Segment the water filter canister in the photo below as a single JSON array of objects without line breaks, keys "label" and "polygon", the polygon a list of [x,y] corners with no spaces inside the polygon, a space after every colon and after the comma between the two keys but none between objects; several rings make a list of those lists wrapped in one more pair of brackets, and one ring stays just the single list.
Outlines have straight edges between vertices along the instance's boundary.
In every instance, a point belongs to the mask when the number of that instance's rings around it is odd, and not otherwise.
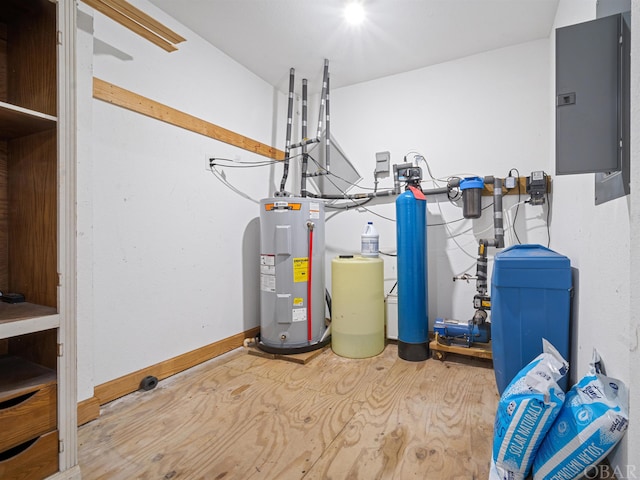
[{"label": "water filter canister", "polygon": [[379,249],[379,235],[372,222],[368,222],[361,236],[361,255],[364,257],[378,257]]},{"label": "water filter canister", "polygon": [[463,195],[463,218],[481,218],[481,193],[484,186],[484,180],[480,177],[468,177],[461,180],[459,187]]}]

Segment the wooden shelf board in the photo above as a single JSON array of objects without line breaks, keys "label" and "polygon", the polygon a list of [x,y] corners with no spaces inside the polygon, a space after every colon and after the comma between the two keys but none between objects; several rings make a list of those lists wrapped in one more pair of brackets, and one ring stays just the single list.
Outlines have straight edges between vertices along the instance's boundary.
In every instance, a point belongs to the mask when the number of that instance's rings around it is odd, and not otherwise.
[{"label": "wooden shelf board", "polygon": [[[165,26],[160,35],[154,25],[162,25],[156,21],[153,25],[146,21],[140,14],[142,13],[144,17],[149,18],[147,15],[126,2],[119,2],[120,4],[111,0],[83,0],[86,4],[130,30],[167,51],[169,53],[178,49],[163,37],[169,29]],[[175,32],[171,32],[176,36]]]},{"label": "wooden shelf board", "polygon": [[46,306],[38,305],[26,302],[14,304],[0,302],[0,338],[6,338],[60,327],[59,326],[59,316],[55,308]]},{"label": "wooden shelf board", "polygon": [[27,135],[54,128],[56,127],[57,121],[56,117],[24,108],[4,102],[0,102],[0,138],[14,138]]},{"label": "wooden shelf board", "polygon": [[445,345],[441,343],[436,339],[435,339],[430,342],[429,346],[432,351],[450,353],[485,359],[492,360],[492,352],[491,343],[483,344],[474,343],[471,347],[465,347],[457,345]]},{"label": "wooden shelf board", "polygon": [[0,401],[6,401],[39,389],[46,385],[51,384],[56,382],[56,372],[50,369],[15,356],[2,356],[0,359]]},{"label": "wooden shelf board", "polygon": [[186,39],[167,27],[144,12],[134,6],[125,0],[102,0],[103,3],[109,4],[114,7],[139,24],[161,37],[174,44],[180,43],[186,41]]}]

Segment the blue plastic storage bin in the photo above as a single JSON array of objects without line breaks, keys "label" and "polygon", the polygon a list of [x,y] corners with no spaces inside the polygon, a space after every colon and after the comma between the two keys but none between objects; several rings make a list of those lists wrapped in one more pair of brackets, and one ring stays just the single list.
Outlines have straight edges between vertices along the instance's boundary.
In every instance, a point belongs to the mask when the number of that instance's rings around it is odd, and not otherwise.
[{"label": "blue plastic storage bin", "polygon": [[[542,352],[542,337],[553,344],[566,360],[570,362],[570,312],[572,281],[570,262],[568,258],[540,245],[515,245],[504,250],[495,255],[491,287],[491,320],[493,360],[498,390],[501,395],[510,382],[521,369]],[[566,392],[568,378],[564,377],[559,384]]]}]

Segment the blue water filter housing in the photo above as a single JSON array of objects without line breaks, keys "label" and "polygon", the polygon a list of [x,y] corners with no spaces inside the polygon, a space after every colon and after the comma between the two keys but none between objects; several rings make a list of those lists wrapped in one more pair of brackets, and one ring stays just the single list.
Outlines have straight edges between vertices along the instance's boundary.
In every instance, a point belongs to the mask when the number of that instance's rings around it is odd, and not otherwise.
[{"label": "blue water filter housing", "polygon": [[420,191],[416,191],[421,198],[416,198],[412,190],[407,190],[396,198],[397,248],[398,310],[398,354],[400,358],[410,361],[421,361],[429,358],[428,329],[427,259],[426,222],[426,201]]}]

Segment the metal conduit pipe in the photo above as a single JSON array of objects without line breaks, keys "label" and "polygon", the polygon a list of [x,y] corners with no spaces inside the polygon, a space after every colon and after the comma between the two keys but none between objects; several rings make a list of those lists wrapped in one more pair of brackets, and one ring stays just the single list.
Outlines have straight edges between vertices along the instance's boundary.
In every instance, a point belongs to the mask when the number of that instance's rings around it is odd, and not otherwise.
[{"label": "metal conduit pipe", "polygon": [[327,58],[324,61],[323,77],[323,81],[320,99],[320,107],[319,112],[317,133],[316,136],[319,141],[322,133],[322,127],[326,96],[327,89],[328,69],[329,62]]},{"label": "metal conduit pipe", "polygon": [[321,142],[319,138],[305,138],[299,142],[292,144],[291,145],[291,149],[297,148],[301,147],[305,145],[308,145]]},{"label": "metal conduit pipe", "polygon": [[[319,143],[321,141],[323,118],[328,120],[329,113],[327,108],[326,117],[325,114],[325,107],[328,102],[328,87],[329,72],[328,68],[329,64],[329,60],[325,58],[323,70],[323,82],[320,97],[320,105],[316,137],[312,138],[307,138],[305,134],[300,141],[291,145],[291,148],[297,148],[315,143]],[[329,137],[329,128],[327,125],[327,137]]]},{"label": "metal conduit pipe", "polygon": [[326,172],[330,172],[330,149],[331,145],[330,134],[330,78],[328,72],[328,67],[327,67],[326,90],[325,109],[326,107],[325,128],[325,168]]},{"label": "metal conduit pipe", "polygon": [[280,188],[280,193],[284,193],[286,182],[288,176],[290,152],[291,147],[290,143],[291,139],[292,119],[293,111],[294,83],[295,77],[295,69],[291,67],[289,78],[289,89],[288,104],[287,121],[286,134],[285,153],[283,173]]},{"label": "metal conduit pipe", "polygon": [[308,172],[307,177],[312,177],[325,175],[328,173],[324,171],[318,171],[316,172],[309,173]]},{"label": "metal conduit pipe", "polygon": [[[315,198],[331,200],[350,199],[354,200],[390,196],[399,194],[393,189],[389,190],[384,190],[376,192],[367,193],[351,194],[339,195],[335,194],[329,195],[330,194],[320,195],[307,192],[307,196]],[[449,190],[448,186],[439,188],[423,190],[424,195],[430,195],[447,194]]]},{"label": "metal conduit pipe", "polygon": [[[307,79],[302,79],[302,129],[301,134],[303,139],[306,139],[307,133],[307,97],[308,83]],[[307,147],[307,143],[302,146],[302,161],[301,184],[301,196],[306,198],[306,183],[308,162]]]}]

